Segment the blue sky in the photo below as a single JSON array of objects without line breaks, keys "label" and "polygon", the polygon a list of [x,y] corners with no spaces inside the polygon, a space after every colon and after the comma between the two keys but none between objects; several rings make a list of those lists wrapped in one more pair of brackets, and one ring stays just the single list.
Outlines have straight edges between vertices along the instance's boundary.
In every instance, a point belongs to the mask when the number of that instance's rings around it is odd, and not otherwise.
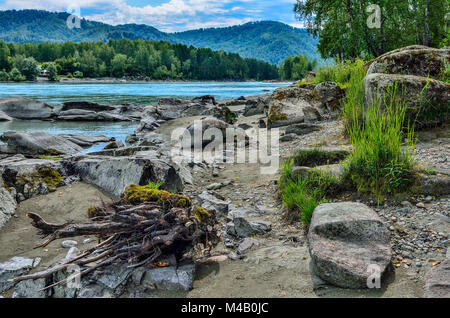
[{"label": "blue sky", "polygon": [[140,23],[151,25],[161,30],[169,32],[180,31],[205,27],[221,27],[245,23],[250,21],[271,20],[280,21],[300,28],[301,24],[294,18],[293,7],[296,0],[14,0],[0,0],[0,10],[15,9],[41,9],[51,11],[79,12],[82,17],[111,24]]}]

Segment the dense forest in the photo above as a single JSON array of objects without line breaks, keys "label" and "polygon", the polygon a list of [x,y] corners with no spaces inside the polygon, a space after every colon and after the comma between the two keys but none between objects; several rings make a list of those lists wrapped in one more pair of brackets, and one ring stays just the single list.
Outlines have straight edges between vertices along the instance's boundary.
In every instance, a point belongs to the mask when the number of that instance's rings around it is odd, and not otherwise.
[{"label": "dense forest", "polygon": [[0,12],[0,40],[17,43],[61,43],[69,41],[76,42],[91,42],[117,40],[124,38],[131,40],[139,40],[165,41],[175,44],[192,45],[198,48],[204,47],[227,52],[236,53],[245,58],[254,58],[278,65],[289,56],[304,55],[311,59],[322,61],[317,50],[317,40],[304,29],[294,28],[281,22],[269,21],[252,22],[241,25],[222,28],[211,28],[173,33],[167,33],[147,25],[127,24],[114,26],[98,22],[81,19],[79,28],[68,28],[66,23],[69,13],[57,13],[38,10],[9,10]]},{"label": "dense forest", "polygon": [[203,48],[198,49],[191,46],[150,41],[120,39],[107,42],[85,42],[77,43],[71,42],[59,43],[19,44],[0,42],[0,81],[13,81],[34,80],[39,72],[39,68],[47,71],[50,80],[56,80],[57,75],[65,75],[79,77],[141,77],[147,79],[229,80],[242,80],[246,79],[263,80],[278,79],[278,70],[276,66],[256,59],[242,58],[237,54]]},{"label": "dense forest", "polygon": [[[318,0],[297,0],[294,10],[299,20],[304,21],[311,34],[319,37],[318,49],[323,58],[337,58],[341,60],[363,57],[367,58],[375,57],[392,50],[409,45],[418,44],[435,47],[441,47],[450,45],[450,32],[447,32],[450,20],[450,0],[346,0],[340,1]],[[376,8],[380,8],[379,15]]]}]

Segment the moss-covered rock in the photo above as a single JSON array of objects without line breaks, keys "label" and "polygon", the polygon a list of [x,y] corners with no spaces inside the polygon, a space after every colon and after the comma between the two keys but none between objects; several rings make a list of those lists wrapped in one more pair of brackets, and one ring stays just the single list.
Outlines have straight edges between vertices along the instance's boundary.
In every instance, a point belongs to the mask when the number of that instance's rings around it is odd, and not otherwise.
[{"label": "moss-covered rock", "polygon": [[192,205],[191,201],[189,197],[183,195],[175,194],[162,190],[156,189],[148,185],[144,186],[134,185],[130,185],[125,191],[124,195],[124,199],[129,202],[133,204],[137,204],[147,202],[156,202],[173,207],[179,207],[184,208],[189,207]]}]

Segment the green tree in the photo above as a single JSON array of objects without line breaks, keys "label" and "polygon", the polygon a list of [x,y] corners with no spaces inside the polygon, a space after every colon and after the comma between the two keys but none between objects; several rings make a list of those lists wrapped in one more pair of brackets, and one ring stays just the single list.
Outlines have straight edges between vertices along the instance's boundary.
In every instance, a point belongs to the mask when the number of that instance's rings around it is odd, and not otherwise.
[{"label": "green tree", "polygon": [[[437,47],[446,36],[445,28],[446,22],[445,14],[450,11],[450,2],[446,0],[348,0],[339,1],[318,0],[297,0],[294,10],[298,18],[305,22],[310,33],[319,38],[318,50],[324,58],[337,58],[341,60],[358,57],[362,55],[377,56],[397,48],[409,45],[420,44]],[[374,27],[367,23],[374,16],[375,8],[370,11],[371,5],[377,5],[381,10],[381,17],[380,24]]]},{"label": "green tree", "polygon": [[58,74],[56,65],[53,63],[49,63],[46,70],[47,70],[47,72],[48,80],[54,82],[58,80],[57,74],[58,76]]},{"label": "green tree", "polygon": [[20,58],[15,61],[16,65],[17,68],[20,72],[26,79],[30,81],[34,81],[38,75],[39,71],[36,60],[32,57],[27,57],[29,58]]},{"label": "green tree", "polygon": [[7,72],[11,70],[11,61],[9,57],[10,55],[10,51],[8,46],[4,41],[0,41],[0,70],[4,70]]},{"label": "green tree", "polygon": [[24,81],[26,79],[15,66],[11,71],[9,75],[9,78],[14,81],[17,82]]},{"label": "green tree", "polygon": [[112,74],[116,77],[123,77],[125,74],[125,70],[127,66],[127,56],[123,54],[116,54],[113,59],[111,63],[112,70]]}]

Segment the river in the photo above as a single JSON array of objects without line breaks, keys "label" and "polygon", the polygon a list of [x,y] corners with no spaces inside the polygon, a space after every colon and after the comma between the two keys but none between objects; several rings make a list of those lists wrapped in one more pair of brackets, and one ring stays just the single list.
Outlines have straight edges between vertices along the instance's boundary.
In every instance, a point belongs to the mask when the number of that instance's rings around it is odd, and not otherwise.
[{"label": "river", "polygon": [[[44,101],[52,105],[67,101],[90,101],[103,104],[124,103],[133,103],[147,105],[156,104],[161,97],[190,98],[203,95],[213,95],[218,100],[268,93],[273,91],[277,88],[289,85],[289,83],[245,82],[158,82],[156,83],[121,83],[115,84],[94,83],[90,84],[60,83],[51,84],[43,83],[0,83],[0,98],[23,97]],[[6,131],[12,130],[30,132],[44,131],[53,134],[63,134],[77,133],[87,135],[102,135],[115,138],[124,141],[126,137],[134,132],[136,123],[124,122],[120,123],[102,122],[74,122],[20,121],[0,122],[0,135]],[[88,151],[100,150],[103,145],[96,145]]]}]

